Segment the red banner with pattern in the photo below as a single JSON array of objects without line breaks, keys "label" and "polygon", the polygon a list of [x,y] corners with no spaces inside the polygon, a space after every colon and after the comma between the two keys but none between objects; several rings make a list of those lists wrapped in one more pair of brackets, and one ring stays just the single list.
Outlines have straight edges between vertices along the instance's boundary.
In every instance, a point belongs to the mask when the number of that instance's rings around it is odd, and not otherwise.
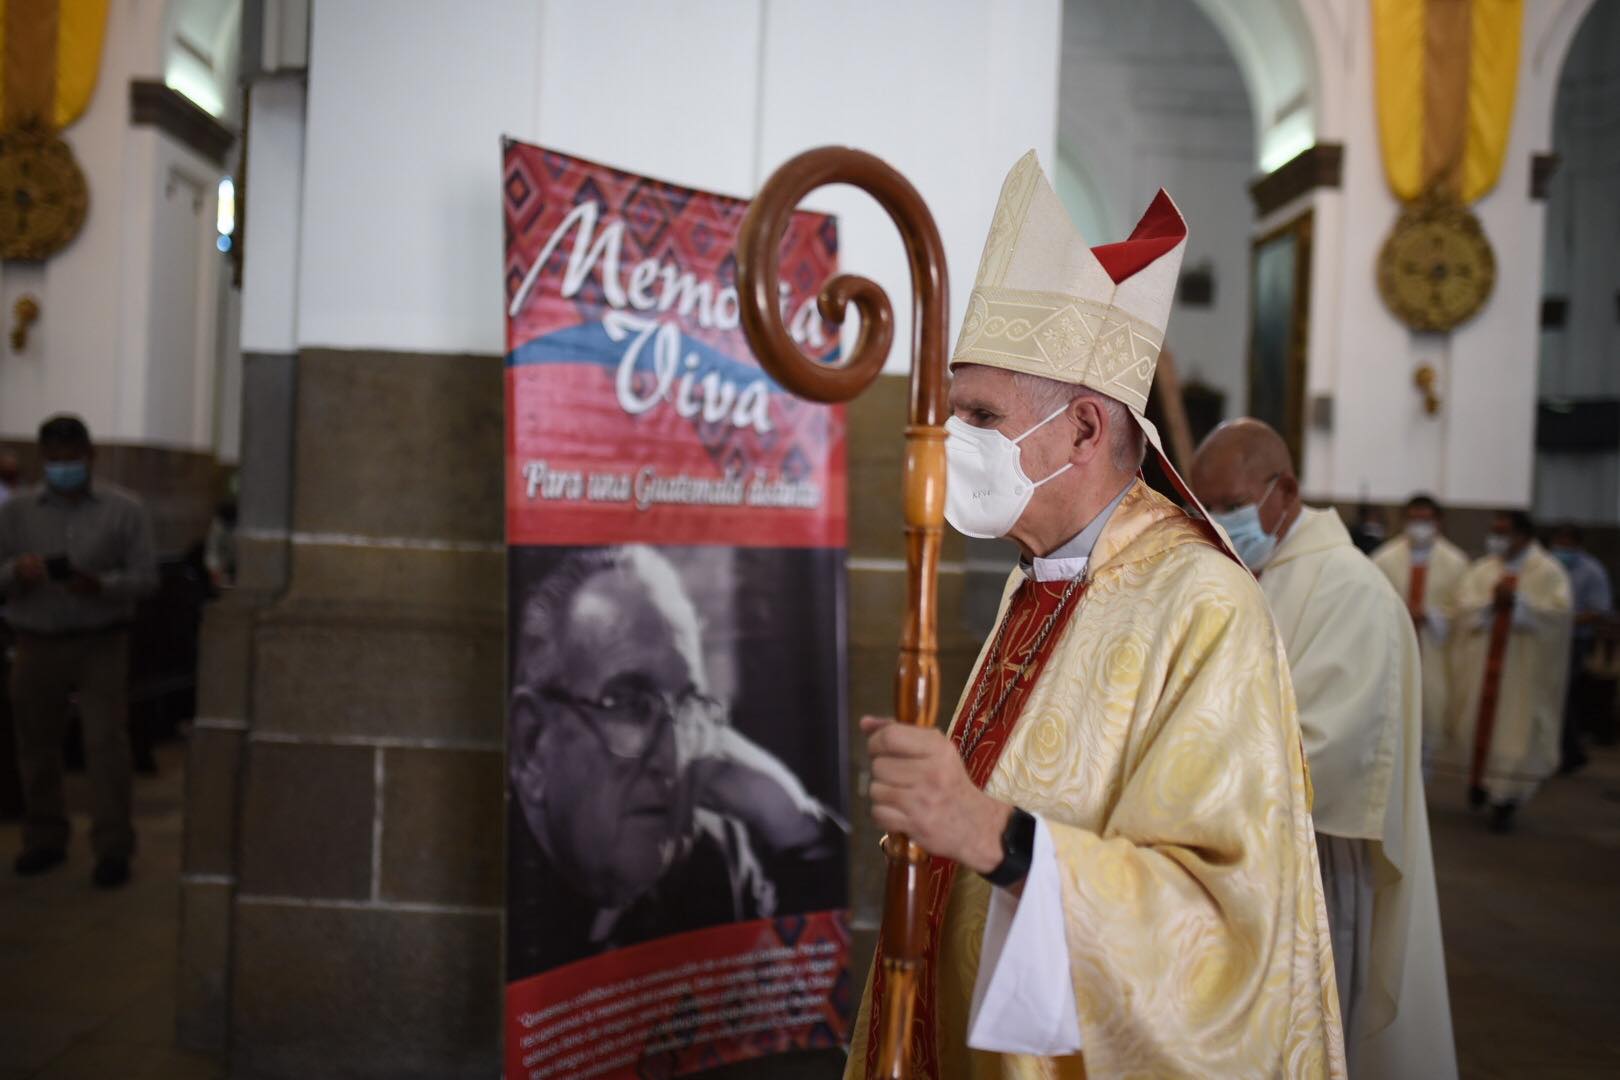
[{"label": "red banner with pattern", "polygon": [[[510,140],[503,148],[502,196],[505,216],[507,577],[509,600],[506,1072],[508,1080],[673,1077],[772,1054],[844,1046],[858,989],[849,970],[845,716],[845,442],[843,409],[796,400],[761,370],[740,332],[734,244],[747,204]],[[814,296],[836,269],[837,227],[831,216],[797,213],[782,245],[782,313],[791,333],[810,357],[835,362],[838,338],[817,316]]]}]

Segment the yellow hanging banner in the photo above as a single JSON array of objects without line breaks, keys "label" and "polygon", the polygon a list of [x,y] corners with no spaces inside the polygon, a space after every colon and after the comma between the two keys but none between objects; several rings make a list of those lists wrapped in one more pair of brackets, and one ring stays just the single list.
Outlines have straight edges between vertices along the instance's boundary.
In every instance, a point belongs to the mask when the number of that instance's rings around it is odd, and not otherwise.
[{"label": "yellow hanging banner", "polygon": [[1508,146],[1515,103],[1517,73],[1519,69],[1523,0],[1477,0],[1473,3],[1466,145],[1462,173],[1462,197],[1470,204],[1494,187],[1501,173]]},{"label": "yellow hanging banner", "polygon": [[1372,0],[1376,104],[1383,161],[1389,185],[1403,201],[1409,201],[1424,189],[1423,162],[1423,32],[1425,4],[1420,0]]},{"label": "yellow hanging banner", "polygon": [[108,0],[0,0],[0,131],[27,125],[59,132],[75,121],[88,105],[97,82],[108,12]]},{"label": "yellow hanging banner", "polygon": [[1371,0],[1375,70],[1375,96],[1384,166],[1391,189],[1406,203],[1428,194],[1445,195],[1469,205],[1495,186],[1503,165],[1512,124],[1520,50],[1523,0]]}]

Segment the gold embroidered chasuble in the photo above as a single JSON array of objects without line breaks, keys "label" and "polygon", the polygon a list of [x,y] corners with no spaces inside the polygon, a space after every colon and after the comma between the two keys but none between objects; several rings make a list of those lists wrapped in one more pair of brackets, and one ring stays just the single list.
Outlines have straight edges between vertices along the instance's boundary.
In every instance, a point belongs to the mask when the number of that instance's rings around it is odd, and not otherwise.
[{"label": "gold embroidered chasuble", "polygon": [[[1498,582],[1508,575],[1502,559],[1491,556],[1475,561],[1457,588],[1450,646],[1451,695],[1445,744],[1435,764],[1453,775],[1473,776],[1476,753],[1480,754],[1481,784],[1493,801],[1524,800],[1557,768],[1573,618],[1571,587],[1562,566],[1538,544],[1531,544],[1516,577],[1517,613],[1505,621],[1501,653],[1493,656],[1493,593]],[[1486,688],[1495,689],[1494,699],[1486,709]]]},{"label": "gold embroidered chasuble", "polygon": [[[1050,829],[1060,870],[1069,956],[1083,1049],[1061,1059],[984,1053],[964,1045],[991,887],[974,873],[955,874],[936,960],[938,1080],[1095,1077],[1344,1077],[1345,1067],[1330,944],[1309,810],[1309,786],[1285,659],[1259,588],[1181,510],[1138,481],[1111,517],[1091,556],[1089,584],[1074,615],[1048,645],[1050,653],[985,789],[1041,817]],[[858,1015],[847,1077],[863,1076],[871,987]],[[1022,575],[1014,572],[1002,601],[1002,615]]]}]

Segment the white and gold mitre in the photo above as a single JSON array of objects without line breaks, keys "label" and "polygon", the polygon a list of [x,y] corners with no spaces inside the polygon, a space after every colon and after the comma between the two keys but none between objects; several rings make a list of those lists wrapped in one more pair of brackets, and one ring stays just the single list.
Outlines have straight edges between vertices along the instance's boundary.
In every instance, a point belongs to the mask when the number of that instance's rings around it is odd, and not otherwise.
[{"label": "white and gold mitre", "polygon": [[1125,403],[1139,416],[1145,411],[1186,247],[1187,225],[1167,193],[1160,190],[1127,241],[1091,248],[1076,229],[1031,150],[1017,162],[1004,181],[951,365],[971,362],[1083,385]]}]

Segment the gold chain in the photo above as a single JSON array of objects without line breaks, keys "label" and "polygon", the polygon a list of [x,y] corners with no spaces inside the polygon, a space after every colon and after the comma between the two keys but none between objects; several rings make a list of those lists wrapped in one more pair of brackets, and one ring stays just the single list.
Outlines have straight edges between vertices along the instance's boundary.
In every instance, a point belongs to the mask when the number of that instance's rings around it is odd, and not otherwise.
[{"label": "gold chain", "polygon": [[[1064,610],[1084,580],[1083,574],[1071,580],[1060,598],[1057,606],[1044,622],[1027,656],[1014,676],[1008,682],[989,711],[983,714],[978,711],[990,679],[981,678],[970,709],[967,730],[971,732],[971,738],[963,742],[961,754],[963,761],[968,761],[988,728],[991,717],[998,715],[1013,691],[1029,671]],[[1002,646],[1008,619],[1002,619],[986,663],[999,668],[1001,660],[998,654]],[[976,731],[973,727],[975,716],[980,720]]]}]

